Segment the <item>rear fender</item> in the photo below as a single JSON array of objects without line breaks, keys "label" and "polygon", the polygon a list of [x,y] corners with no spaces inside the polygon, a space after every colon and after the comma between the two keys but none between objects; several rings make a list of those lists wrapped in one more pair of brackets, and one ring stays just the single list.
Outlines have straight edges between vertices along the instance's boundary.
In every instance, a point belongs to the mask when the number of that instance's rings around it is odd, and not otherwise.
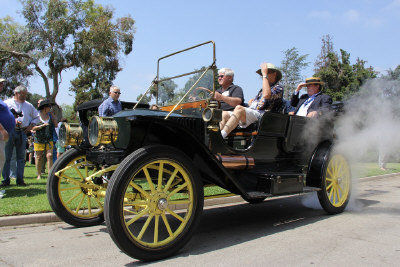
[{"label": "rear fender", "polygon": [[316,187],[321,187],[321,183],[323,172],[325,166],[325,162],[327,162],[332,146],[332,142],[328,141],[322,141],[317,147],[312,154],[308,167],[307,177],[306,180],[306,184],[307,186]]}]

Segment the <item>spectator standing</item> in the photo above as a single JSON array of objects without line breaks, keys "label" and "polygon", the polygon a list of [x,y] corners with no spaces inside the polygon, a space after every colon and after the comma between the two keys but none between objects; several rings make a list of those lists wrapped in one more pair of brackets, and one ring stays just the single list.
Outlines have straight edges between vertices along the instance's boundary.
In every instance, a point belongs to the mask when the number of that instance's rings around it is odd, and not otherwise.
[{"label": "spectator standing", "polygon": [[[14,131],[15,125],[15,120],[13,115],[6,104],[0,98],[0,174],[2,170],[5,162],[5,145],[9,138],[10,133]],[[3,90],[5,79],[1,78],[0,79],[0,92]]]},{"label": "spectator standing", "polygon": [[15,129],[9,135],[9,139],[5,146],[5,164],[2,173],[3,177],[2,186],[6,186],[10,185],[10,163],[12,155],[12,151],[14,147],[16,148],[17,160],[17,185],[22,186],[26,186],[24,179],[25,153],[27,138],[26,133],[30,131],[38,120],[39,114],[32,104],[26,101],[27,89],[25,86],[21,85],[14,89],[14,97],[5,101],[10,110],[13,109],[17,112],[22,112],[22,117],[15,118],[16,125]]},{"label": "spectator standing", "polygon": [[120,94],[121,96],[120,88],[116,86],[111,86],[109,92],[109,97],[105,100],[103,102],[99,107],[98,110],[100,118],[101,117],[105,117],[112,116],[122,110],[122,106],[120,101],[119,100]]},{"label": "spectator standing", "polygon": [[53,136],[57,123],[55,120],[55,116],[50,116],[51,107],[52,103],[48,99],[40,101],[38,106],[39,114],[39,119],[40,121],[37,126],[32,127],[32,131],[34,134],[34,150],[36,154],[35,161],[36,168],[37,172],[37,179],[41,179],[41,176],[44,158],[48,159],[47,160],[48,170],[50,170],[53,164]]}]

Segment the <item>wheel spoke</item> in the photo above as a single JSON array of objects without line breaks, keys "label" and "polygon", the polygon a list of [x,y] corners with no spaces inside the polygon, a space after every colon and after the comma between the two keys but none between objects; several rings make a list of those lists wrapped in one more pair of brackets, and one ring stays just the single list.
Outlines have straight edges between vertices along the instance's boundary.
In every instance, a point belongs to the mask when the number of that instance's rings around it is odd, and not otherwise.
[{"label": "wheel spoke", "polygon": [[152,181],[149,173],[146,167],[144,167],[143,170],[144,173],[147,181],[149,185],[150,189],[152,193],[155,193],[155,190],[154,185]]},{"label": "wheel spoke", "polygon": [[147,205],[147,201],[143,200],[137,200],[130,202],[125,202],[125,200],[123,206],[127,206],[138,205]]},{"label": "wheel spoke", "polygon": [[163,213],[161,216],[163,220],[168,232],[170,237],[173,236],[173,233],[171,229],[165,214]]},{"label": "wheel spoke", "polygon": [[336,188],[336,192],[337,200],[340,204],[341,201],[341,197],[340,197],[338,188]]},{"label": "wheel spoke", "polygon": [[189,199],[185,199],[183,200],[173,200],[169,201],[169,204],[173,205],[176,204],[174,205],[179,204],[190,204],[190,200]]},{"label": "wheel spoke", "polygon": [[180,216],[167,207],[166,210],[173,216],[179,220],[183,222],[185,222],[185,219]]},{"label": "wheel spoke", "polygon": [[82,193],[80,190],[79,192],[78,192],[73,196],[66,202],[64,203],[67,204],[68,204]]},{"label": "wheel spoke", "polygon": [[330,189],[333,185],[333,183],[330,183],[326,188],[326,190]]},{"label": "wheel spoke", "polygon": [[95,198],[94,198],[97,203],[99,206],[99,208],[103,209],[103,205],[99,200],[97,197]]},{"label": "wheel spoke", "polygon": [[84,180],[84,176],[82,174],[79,170],[77,166],[75,164],[74,168],[78,174],[81,178],[83,180]]},{"label": "wheel spoke", "polygon": [[162,161],[159,165],[159,173],[158,178],[157,191],[160,192],[162,191],[162,184],[163,172],[163,168],[164,164]]},{"label": "wheel spoke", "polygon": [[147,229],[151,221],[154,216],[152,213],[147,219],[140,232],[138,236],[137,235],[138,240],[142,240],[140,239],[144,236],[143,235]]},{"label": "wheel spoke", "polygon": [[172,198],[170,197],[172,196],[180,191],[185,188],[188,184],[186,181],[185,183],[180,186],[174,190],[172,192],[168,194],[168,199]]},{"label": "wheel spoke", "polygon": [[331,170],[332,169],[328,167],[327,172],[328,173],[330,177],[333,177]]},{"label": "wheel spoke", "polygon": [[124,208],[123,211],[126,212],[136,215],[139,214],[135,211]]},{"label": "wheel spoke", "polygon": [[150,195],[140,187],[140,186],[136,184],[132,181],[128,184],[130,185],[135,189],[137,190],[147,198],[150,198]]},{"label": "wheel spoke", "polygon": [[154,233],[154,243],[157,243],[158,242],[158,238],[159,222],[159,215],[156,215],[155,218]]},{"label": "wheel spoke", "polygon": [[63,188],[59,190],[61,192],[66,191],[79,189],[79,191],[81,187],[78,186],[76,187]]},{"label": "wheel spoke", "polygon": [[175,169],[171,176],[170,177],[164,189],[164,192],[167,192],[170,186],[175,178],[177,173],[178,173],[178,169]]},{"label": "wheel spoke", "polygon": [[334,188],[331,188],[330,192],[329,193],[329,199],[333,198],[332,197],[332,193],[333,195]]},{"label": "wheel spoke", "polygon": [[86,196],[84,193],[76,209],[77,214],[78,213],[83,203],[85,198],[86,198]]},{"label": "wheel spoke", "polygon": [[91,201],[89,195],[88,198],[88,211],[90,216],[92,214],[91,207]]},{"label": "wheel spoke", "polygon": [[139,213],[136,215],[138,216],[136,216],[127,222],[126,223],[127,226],[129,226],[137,220],[139,219],[148,213],[149,209],[147,208],[145,209]]}]

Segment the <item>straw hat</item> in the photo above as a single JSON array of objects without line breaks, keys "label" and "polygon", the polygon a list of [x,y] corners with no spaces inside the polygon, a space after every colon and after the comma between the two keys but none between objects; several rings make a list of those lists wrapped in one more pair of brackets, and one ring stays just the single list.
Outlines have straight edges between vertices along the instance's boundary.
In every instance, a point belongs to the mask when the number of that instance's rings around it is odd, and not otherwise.
[{"label": "straw hat", "polygon": [[323,83],[319,77],[309,77],[311,78],[307,78],[305,82],[307,84],[305,85],[312,84],[320,84],[322,86],[324,85],[324,81]]}]

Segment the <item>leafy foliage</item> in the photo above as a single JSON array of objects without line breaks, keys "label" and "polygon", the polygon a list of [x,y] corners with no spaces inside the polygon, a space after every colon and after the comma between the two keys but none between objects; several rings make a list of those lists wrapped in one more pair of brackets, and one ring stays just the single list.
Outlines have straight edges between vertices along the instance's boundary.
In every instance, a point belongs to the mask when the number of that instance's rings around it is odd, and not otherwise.
[{"label": "leafy foliage", "polygon": [[282,72],[282,78],[281,83],[284,88],[284,97],[287,98],[293,93],[296,88],[298,83],[300,83],[303,79],[302,74],[301,76],[301,71],[309,65],[309,62],[306,61],[308,54],[300,55],[297,48],[293,47],[284,51],[284,57],[279,68]]},{"label": "leafy foliage", "polygon": [[[22,14],[27,23],[22,26],[17,24],[6,18],[1,21],[1,27],[7,30],[0,32],[0,64],[5,64],[8,68],[2,70],[7,78],[16,76],[19,83],[35,73],[40,75],[43,80],[47,98],[54,100],[58,93],[62,72],[67,69],[72,68],[79,70],[79,75],[72,83],[71,91],[77,94],[77,102],[82,102],[88,98],[87,94],[94,96],[104,93],[115,78],[116,74],[121,70],[119,60],[123,54],[127,55],[131,52],[134,34],[134,20],[130,17],[124,17],[114,20],[114,11],[110,8],[95,4],[93,0],[21,0],[22,6]],[[50,78],[52,82],[52,91],[50,91]],[[48,69],[42,69],[43,62]]]},{"label": "leafy foliage", "polygon": [[350,55],[351,54],[340,48],[340,56],[332,50],[333,46],[330,38],[328,42],[323,39],[322,43],[321,54],[315,64],[316,67],[314,76],[320,77],[325,83],[324,89],[325,93],[330,95],[335,100],[342,100],[349,97],[359,90],[362,84],[369,79],[377,77],[377,72],[371,67],[366,67],[366,61],[359,58],[357,58],[355,63],[351,64],[350,59]]}]

